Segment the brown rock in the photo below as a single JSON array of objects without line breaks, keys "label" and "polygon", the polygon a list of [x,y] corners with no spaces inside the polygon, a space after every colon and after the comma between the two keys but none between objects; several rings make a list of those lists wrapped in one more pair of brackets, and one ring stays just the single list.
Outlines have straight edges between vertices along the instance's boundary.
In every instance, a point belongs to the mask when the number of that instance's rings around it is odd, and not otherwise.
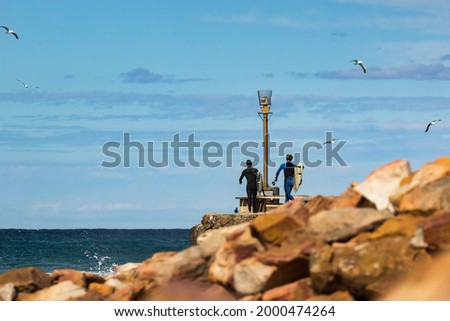
[{"label": "brown rock", "polygon": [[443,157],[433,161],[425,164],[417,171],[408,177],[404,178],[396,189],[392,191],[390,196],[390,200],[398,212],[400,204],[402,202],[402,198],[408,193],[417,187],[423,187],[431,183],[439,180],[450,175],[450,157]]},{"label": "brown rock", "polygon": [[108,297],[107,296],[107,300],[114,301],[137,301],[141,295],[142,295],[145,290],[146,286],[143,282],[136,282],[131,285],[114,291],[113,294]]},{"label": "brown rock", "polygon": [[115,288],[111,286],[105,284],[95,283],[90,283],[88,289],[91,291],[93,291],[99,294],[103,297],[107,297],[111,295],[114,292]]},{"label": "brown rock", "polygon": [[338,241],[344,241],[349,239],[361,232],[373,229],[392,216],[392,214],[386,211],[382,212],[373,209],[365,208],[345,208],[341,209],[323,211],[311,217],[306,227],[307,232],[318,236],[327,242]]},{"label": "brown rock", "polygon": [[310,297],[305,300],[308,301],[353,301],[356,299],[347,291],[337,291],[327,295],[326,294],[322,294]]},{"label": "brown rock", "polygon": [[253,237],[250,229],[248,226],[247,228],[239,231],[239,233],[232,235],[230,240],[222,245],[214,256],[213,261],[209,268],[209,279],[213,282],[217,282],[226,285],[230,283],[233,274],[233,270],[236,264],[249,257],[255,252],[264,250],[263,246],[257,239]]},{"label": "brown rock", "polygon": [[70,281],[64,281],[38,291],[33,293],[19,293],[17,300],[21,301],[65,301],[82,296],[86,294],[86,290],[81,286],[77,285]]},{"label": "brown rock", "polygon": [[328,196],[328,197],[320,195],[314,197],[305,205],[308,209],[311,216],[316,214],[321,211],[330,209],[330,205],[331,205],[334,199],[334,197]]},{"label": "brown rock", "polygon": [[340,286],[340,280],[338,279],[338,275],[336,267],[332,263],[334,253],[334,249],[329,246],[325,246],[312,253],[310,261],[310,273],[311,285],[314,290],[318,293],[330,293],[337,290]]},{"label": "brown rock", "polygon": [[0,286],[9,283],[13,283],[18,291],[32,292],[36,290],[48,287],[51,283],[51,279],[49,275],[40,269],[36,267],[26,267],[24,268],[16,269],[5,272],[0,275]]},{"label": "brown rock", "polygon": [[207,279],[207,273],[205,274],[207,267],[207,260],[203,257],[201,249],[199,246],[194,246],[179,252],[173,255],[164,255],[163,258],[153,257],[153,259],[143,262],[136,270],[136,277],[141,280],[152,281],[156,282],[159,285],[164,285],[172,279],[175,278],[199,278],[203,276]]},{"label": "brown rock", "polygon": [[225,227],[221,229],[211,230],[206,232],[197,239],[197,244],[201,250],[203,257],[209,257],[214,256],[221,246],[229,239],[235,237],[232,235],[240,234],[249,226],[249,222],[237,225]]},{"label": "brown rock", "polygon": [[97,292],[93,291],[88,291],[83,295],[68,299],[68,301],[104,301],[105,299],[102,295]]},{"label": "brown rock", "polygon": [[134,270],[141,264],[139,263],[135,263],[129,262],[131,263],[128,263],[120,265],[116,265],[114,268],[115,275],[116,274],[118,274],[132,270]]},{"label": "brown rock", "polygon": [[84,272],[84,277],[86,281],[87,286],[88,285],[91,283],[105,283],[105,277],[107,276],[104,277],[100,275],[93,273],[88,272]]},{"label": "brown rock", "polygon": [[276,267],[270,266],[263,264],[253,257],[251,257],[237,264],[233,271],[232,287],[241,295],[248,295],[257,293],[262,291],[266,289],[266,284],[269,279],[276,270]]},{"label": "brown rock", "polygon": [[[141,263],[135,270],[135,274],[136,278],[145,279],[151,279],[157,276],[164,271],[163,266],[166,261],[176,255],[177,255],[177,252],[171,251],[169,252],[160,252],[156,253],[150,258]],[[126,275],[121,275],[120,273],[117,277],[122,280],[122,279],[126,279],[130,276]]]},{"label": "brown rock", "polygon": [[277,248],[279,247],[272,248],[265,252],[259,252],[254,254],[254,257],[258,259],[262,263],[266,265],[273,266],[277,268],[267,281],[265,288],[268,289],[309,276],[309,255],[305,255],[301,244],[297,245],[292,244]]},{"label": "brown rock", "polygon": [[269,290],[263,293],[262,300],[265,301],[303,301],[317,294],[314,291],[311,287],[311,283],[309,279],[305,278],[300,280],[277,287]]},{"label": "brown rock", "polygon": [[387,293],[383,296],[378,298],[379,300],[400,301],[450,301],[450,268],[450,252],[445,252],[434,260],[416,270],[407,278],[399,282]]},{"label": "brown rock", "polygon": [[361,194],[354,189],[350,187],[343,193],[333,200],[331,204],[329,205],[329,209],[348,208],[358,207],[363,208],[376,208],[376,206]]},{"label": "brown rock", "polygon": [[268,215],[277,214],[281,214],[289,216],[295,218],[299,225],[302,226],[306,223],[310,215],[309,212],[308,207],[306,206],[304,201],[300,199],[297,199],[286,203],[279,207],[267,213]]},{"label": "brown rock", "polygon": [[362,233],[356,236],[356,237],[349,241],[349,243],[360,243],[385,237],[390,236],[396,236],[413,237],[419,225],[424,219],[423,217],[410,215],[399,215],[385,221],[384,223],[371,233]]},{"label": "brown rock", "polygon": [[[355,245],[354,247],[345,247],[333,249],[332,253],[326,252],[326,256],[331,260],[328,263],[312,262],[311,275],[312,287],[318,292],[331,292],[337,290],[347,290],[359,298],[368,299],[373,299],[378,296],[387,292],[400,276],[406,275],[424,262],[430,260],[430,256],[426,252],[422,250],[415,249],[409,246],[410,238],[398,236],[390,236]],[[318,259],[321,259],[323,255],[317,255]],[[324,271],[321,270],[322,266]]]},{"label": "brown rock", "polygon": [[304,229],[300,229],[286,234],[282,247],[292,247],[292,246],[297,248],[301,251],[301,255],[308,257],[319,248],[324,247],[327,243],[325,242],[319,237],[314,236],[307,233]]},{"label": "brown rock", "polygon": [[425,244],[427,248],[428,247],[433,250],[439,249],[450,250],[450,212],[438,212],[433,215],[424,219],[419,225],[418,228],[420,232],[418,233],[422,238],[421,243]]},{"label": "brown rock", "polygon": [[73,283],[82,287],[86,287],[86,280],[84,275],[82,272],[71,269],[58,269],[53,271],[50,275],[53,281],[52,283],[57,283],[66,281],[70,281]]},{"label": "brown rock", "polygon": [[402,160],[397,160],[381,167],[375,170],[369,175],[365,181],[355,186],[354,189],[374,204],[378,210],[388,210],[392,212],[395,210],[389,198],[393,191],[399,187],[400,182],[411,174],[409,162]]},{"label": "brown rock", "polygon": [[404,194],[399,204],[398,209],[399,212],[407,212],[429,214],[439,210],[450,211],[450,176],[447,176],[423,186],[417,186],[410,191]]},{"label": "brown rock", "polygon": [[117,278],[109,278],[103,283],[106,285],[111,287],[115,290],[119,290],[127,287],[128,286],[125,282],[120,280]]},{"label": "brown rock", "polygon": [[256,293],[254,294],[243,296],[240,299],[239,297],[239,301],[261,301],[262,297],[262,294],[260,293]]},{"label": "brown rock", "polygon": [[160,287],[151,292],[151,296],[147,298],[148,300],[165,301],[233,301],[237,299],[230,292],[220,285],[212,283],[196,282],[189,280],[178,280],[169,282],[166,286]]},{"label": "brown rock", "polygon": [[286,232],[294,230],[300,228],[302,225],[293,217],[286,213],[274,212],[269,214],[263,215],[255,219],[251,224],[254,229],[260,236],[265,242],[277,245],[280,245]]}]

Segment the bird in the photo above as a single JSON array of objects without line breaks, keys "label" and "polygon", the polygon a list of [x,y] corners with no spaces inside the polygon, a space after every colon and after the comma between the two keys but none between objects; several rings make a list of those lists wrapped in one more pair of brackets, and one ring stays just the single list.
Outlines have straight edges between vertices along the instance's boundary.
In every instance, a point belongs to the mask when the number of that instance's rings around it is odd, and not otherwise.
[{"label": "bird", "polygon": [[428,124],[425,130],[425,132],[428,132],[431,126],[436,124],[436,122],[441,121],[441,119],[438,119],[434,120],[429,123]]},{"label": "bird", "polygon": [[333,138],[335,139],[328,140],[323,143],[324,144],[334,144],[337,139],[338,138]]},{"label": "bird", "polygon": [[236,207],[234,211],[234,213],[238,213],[238,208]]},{"label": "bird", "polygon": [[366,73],[366,68],[361,60],[355,59],[351,61],[355,64],[353,65],[360,65],[363,70],[364,73]]},{"label": "bird", "polygon": [[27,84],[22,81],[18,79],[15,79],[22,84],[25,88],[40,88],[36,86],[32,86],[28,84]]},{"label": "bird", "polygon": [[19,38],[16,32],[15,32],[6,26],[0,26],[1,27],[5,29],[7,31],[4,33],[8,34],[11,34],[15,36],[17,40],[18,38],[19,40]]}]

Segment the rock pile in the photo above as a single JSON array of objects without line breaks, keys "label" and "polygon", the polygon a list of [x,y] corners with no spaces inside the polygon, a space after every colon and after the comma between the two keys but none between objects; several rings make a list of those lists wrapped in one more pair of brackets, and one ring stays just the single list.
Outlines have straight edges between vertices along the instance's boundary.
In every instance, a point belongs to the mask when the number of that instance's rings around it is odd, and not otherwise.
[{"label": "rock pile", "polygon": [[300,201],[290,202],[264,215],[257,216],[249,222],[209,231],[199,236],[196,245],[179,252],[160,252],[140,264],[128,264],[117,267],[115,274],[105,277],[73,270],[55,270],[50,275],[34,267],[11,270],[0,275],[0,299],[5,300],[269,300],[450,300],[450,268],[450,157],[444,157],[424,165],[417,172],[412,172],[407,161],[395,161],[372,172],[365,181],[352,185],[338,197],[316,196],[306,205]]}]

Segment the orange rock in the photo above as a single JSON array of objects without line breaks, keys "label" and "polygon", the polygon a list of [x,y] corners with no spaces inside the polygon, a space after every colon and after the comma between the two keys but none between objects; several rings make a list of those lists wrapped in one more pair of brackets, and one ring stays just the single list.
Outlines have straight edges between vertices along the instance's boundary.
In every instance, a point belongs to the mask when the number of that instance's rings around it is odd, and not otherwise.
[{"label": "orange rock", "polygon": [[437,249],[441,249],[450,250],[450,212],[438,212],[433,215],[424,219],[419,225],[419,228],[422,230],[423,240],[428,246],[430,248],[434,250]]},{"label": "orange rock", "polygon": [[59,282],[70,281],[75,284],[84,287],[86,287],[86,280],[84,275],[82,272],[72,269],[58,269],[53,271],[50,275],[50,276],[54,282],[59,283]]},{"label": "orange rock", "polygon": [[429,263],[414,271],[414,273],[404,280],[398,282],[387,294],[377,299],[381,300],[398,301],[450,301],[450,268],[450,253],[445,251],[441,256],[437,257],[434,261]]},{"label": "orange rock", "polygon": [[217,284],[212,283],[196,282],[189,280],[177,280],[169,282],[166,286],[155,288],[149,297],[145,298],[148,300],[165,301],[232,301],[236,300],[236,297],[223,287]]},{"label": "orange rock", "polygon": [[26,268],[14,269],[0,274],[0,286],[9,283],[13,283],[16,288],[20,291],[30,292],[48,287],[51,283],[51,279],[49,275],[40,269],[36,267],[24,267]]},{"label": "orange rock", "polygon": [[419,225],[424,219],[423,217],[410,215],[399,215],[385,221],[385,222],[371,233],[359,233],[356,237],[349,241],[349,243],[361,243],[366,242],[371,240],[375,240],[383,237],[394,236],[398,236],[413,237]]},{"label": "orange rock", "polygon": [[450,175],[450,157],[443,157],[430,162],[425,164],[417,171],[408,177],[402,180],[398,188],[393,191],[389,197],[391,202],[394,206],[397,211],[398,211],[401,203],[405,195],[406,195],[414,189],[419,188],[419,192],[415,196],[420,198],[418,199],[423,199],[424,197],[420,195],[420,188],[425,186],[431,183],[439,180]]},{"label": "orange rock", "polygon": [[93,291],[99,294],[103,297],[105,297],[109,296],[114,292],[114,288],[110,286],[104,284],[96,283],[92,283],[90,284],[88,289],[91,291]]},{"label": "orange rock", "polygon": [[348,188],[346,191],[333,200],[329,206],[329,209],[348,208],[358,207],[365,208],[363,207],[372,208],[376,208],[376,206],[361,194],[352,188]]},{"label": "orange rock", "polygon": [[309,301],[354,301],[355,299],[349,292],[344,290],[345,291],[336,291],[330,294],[322,294],[307,298],[306,300]]},{"label": "orange rock", "polygon": [[413,213],[427,215],[440,210],[450,211],[450,176],[446,176],[438,180],[432,182],[423,186],[418,185],[410,191],[404,194],[399,202],[398,209],[399,212]]},{"label": "orange rock", "polygon": [[386,220],[392,217],[392,213],[385,211],[379,211],[369,208],[343,208],[326,211],[323,211],[311,217],[305,229],[307,233],[317,236],[327,242],[342,241],[346,241],[360,233],[366,231],[373,229]]},{"label": "orange rock", "polygon": [[263,293],[262,300],[265,301],[303,301],[317,294],[315,292],[311,287],[311,283],[309,279],[305,278],[300,280],[277,287],[269,290]]},{"label": "orange rock", "polygon": [[263,215],[255,219],[250,225],[254,228],[264,241],[277,245],[281,244],[284,236],[287,231],[291,231],[297,229],[301,227],[297,220],[285,213],[276,212],[264,215]]},{"label": "orange rock", "polygon": [[330,209],[330,205],[332,204],[334,197],[327,197],[320,195],[313,197],[306,205],[309,211],[310,215],[314,215],[323,210],[327,210]]},{"label": "orange rock", "polygon": [[213,261],[209,267],[208,274],[211,281],[220,283],[226,285],[230,283],[235,265],[245,259],[251,257],[254,252],[263,251],[264,248],[260,241],[252,236],[251,229],[248,227],[238,233],[234,233],[232,237],[220,247],[213,257]]},{"label": "orange rock", "polygon": [[81,286],[77,285],[70,281],[64,281],[56,284],[33,293],[20,293],[17,300],[22,301],[65,301],[82,296],[86,294],[86,290]]},{"label": "orange rock", "polygon": [[375,170],[361,183],[355,186],[354,189],[374,204],[378,210],[388,210],[393,212],[394,208],[390,200],[390,195],[396,190],[403,179],[411,174],[409,162],[402,160],[397,160],[381,167]]}]

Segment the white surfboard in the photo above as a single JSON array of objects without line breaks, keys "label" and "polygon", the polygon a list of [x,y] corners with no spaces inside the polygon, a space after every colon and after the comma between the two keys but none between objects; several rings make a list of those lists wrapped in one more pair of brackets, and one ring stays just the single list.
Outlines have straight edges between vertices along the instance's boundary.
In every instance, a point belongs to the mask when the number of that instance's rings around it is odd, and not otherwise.
[{"label": "white surfboard", "polygon": [[257,191],[260,196],[263,190],[262,174],[258,171],[256,174],[257,184]]},{"label": "white surfboard", "polygon": [[293,189],[295,194],[297,192],[299,188],[302,183],[302,175],[303,169],[304,167],[302,163],[299,163],[298,165],[294,167],[294,184]]}]

